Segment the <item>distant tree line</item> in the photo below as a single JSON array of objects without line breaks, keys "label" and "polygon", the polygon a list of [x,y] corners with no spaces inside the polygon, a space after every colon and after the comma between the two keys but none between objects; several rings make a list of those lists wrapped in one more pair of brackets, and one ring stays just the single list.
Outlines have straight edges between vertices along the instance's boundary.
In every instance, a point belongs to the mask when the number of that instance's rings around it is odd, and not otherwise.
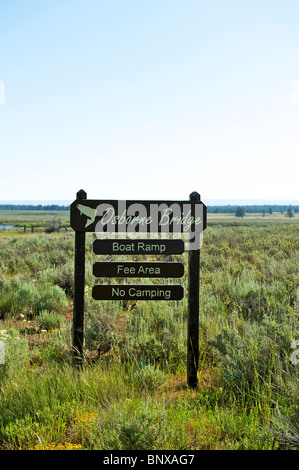
[{"label": "distant tree line", "polygon": [[245,205],[241,206],[237,205],[226,205],[222,206],[207,206],[207,213],[235,213],[239,207],[245,208],[244,209],[247,214],[252,213],[265,213],[270,214],[274,212],[278,212],[282,213],[287,212],[289,208],[295,213],[299,213],[299,205]]},{"label": "distant tree line", "polygon": [[58,205],[54,204],[50,205],[26,205],[20,204],[16,205],[10,204],[2,204],[4,205],[0,205],[0,210],[29,210],[52,211],[65,211],[70,209],[70,205]]}]

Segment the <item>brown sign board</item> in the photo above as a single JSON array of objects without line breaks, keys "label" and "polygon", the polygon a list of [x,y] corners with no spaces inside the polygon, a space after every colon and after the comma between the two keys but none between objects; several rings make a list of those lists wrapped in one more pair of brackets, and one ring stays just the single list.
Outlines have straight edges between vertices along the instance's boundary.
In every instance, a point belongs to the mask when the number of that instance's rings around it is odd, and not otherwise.
[{"label": "brown sign board", "polygon": [[133,200],[107,200],[77,199],[70,205],[70,225],[75,231],[84,232],[110,232],[115,233],[122,232],[126,233],[130,232],[159,233],[163,232],[172,233],[176,232],[179,233],[201,232],[206,228],[207,220],[207,212],[205,204],[198,200],[194,201],[187,200],[185,201]]},{"label": "brown sign board", "polygon": [[93,264],[93,273],[95,277],[126,277],[159,278],[166,278],[170,277],[175,278],[179,278],[183,276],[184,272],[184,264],[180,262],[97,262]]},{"label": "brown sign board", "polygon": [[105,254],[130,255],[134,254],[143,255],[167,255],[180,254],[184,253],[184,242],[180,239],[163,240],[159,239],[118,239],[113,240],[109,239],[96,239],[93,243],[93,252],[98,255]]},{"label": "brown sign board", "polygon": [[158,301],[163,300],[181,300],[184,295],[184,290],[182,286],[178,285],[135,285],[113,284],[107,285],[94,285],[92,289],[92,297],[96,300],[154,300]]}]

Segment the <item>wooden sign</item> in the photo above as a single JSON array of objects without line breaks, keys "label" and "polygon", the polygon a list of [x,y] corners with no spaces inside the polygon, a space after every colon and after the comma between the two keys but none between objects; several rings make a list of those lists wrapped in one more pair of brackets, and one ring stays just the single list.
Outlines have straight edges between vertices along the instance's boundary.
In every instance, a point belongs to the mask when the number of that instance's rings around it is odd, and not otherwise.
[{"label": "wooden sign", "polygon": [[[151,234],[162,233],[176,233],[183,234],[188,252],[188,307],[187,330],[187,382],[189,387],[195,388],[198,383],[197,373],[199,357],[199,312],[200,252],[202,233],[207,225],[207,208],[200,200],[200,195],[196,192],[191,193],[188,201],[129,201],[107,200],[88,200],[86,192],[82,189],[76,193],[76,200],[70,205],[70,225],[75,231],[75,262],[73,323],[72,332],[73,358],[76,365],[82,365],[84,340],[84,304],[85,282],[85,252],[86,232],[104,233],[107,238],[103,240],[97,239],[94,243],[94,253],[99,254],[150,254],[159,255],[182,254],[185,247],[183,241],[176,238],[168,240],[158,239],[150,240],[146,238]],[[181,285],[134,285],[111,284],[107,285],[93,285],[92,296],[96,300],[182,300],[185,291]],[[126,263],[120,261],[116,263],[94,263],[94,275],[101,277],[106,274],[110,277],[116,275],[120,277],[148,277],[174,277],[184,273],[179,263]],[[138,233],[139,238],[134,237],[121,240],[108,239],[109,233]]]},{"label": "wooden sign", "polygon": [[112,284],[108,285],[94,285],[92,289],[92,297],[96,300],[154,300],[158,301],[163,300],[181,300],[184,295],[184,290],[182,286],[178,285],[137,285]]},{"label": "wooden sign", "polygon": [[114,240],[108,239],[102,240],[98,239],[93,242],[93,249],[94,253],[99,255],[104,254],[113,254],[130,255],[134,254],[143,255],[163,255],[182,254],[184,251],[184,242],[180,239],[163,240],[159,239],[143,240],[134,239],[136,240],[122,239]]},{"label": "wooden sign", "polygon": [[122,232],[127,233],[131,232],[158,233],[164,232],[171,233],[175,232],[180,233],[201,232],[206,228],[207,218],[207,213],[206,206],[199,200],[189,201],[163,201],[147,200],[143,201],[109,200],[91,200],[78,198],[70,205],[70,225],[75,231],[88,232],[111,232],[115,233]]},{"label": "wooden sign", "polygon": [[183,276],[184,272],[184,266],[182,262],[175,263],[177,262],[97,262],[93,264],[93,275],[96,277],[120,277],[165,278],[179,278]]}]

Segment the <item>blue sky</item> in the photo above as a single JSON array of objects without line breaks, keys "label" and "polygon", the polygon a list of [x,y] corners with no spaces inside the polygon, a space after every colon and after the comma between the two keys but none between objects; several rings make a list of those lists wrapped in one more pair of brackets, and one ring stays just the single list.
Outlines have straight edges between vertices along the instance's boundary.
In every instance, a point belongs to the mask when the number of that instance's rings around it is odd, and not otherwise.
[{"label": "blue sky", "polygon": [[299,4],[297,0],[240,0],[236,1],[166,0],[137,1],[133,0],[0,0],[0,148],[1,182],[0,200],[72,200],[79,188],[85,189],[89,198],[138,199],[185,199],[194,189],[207,199],[298,200],[299,112]]}]

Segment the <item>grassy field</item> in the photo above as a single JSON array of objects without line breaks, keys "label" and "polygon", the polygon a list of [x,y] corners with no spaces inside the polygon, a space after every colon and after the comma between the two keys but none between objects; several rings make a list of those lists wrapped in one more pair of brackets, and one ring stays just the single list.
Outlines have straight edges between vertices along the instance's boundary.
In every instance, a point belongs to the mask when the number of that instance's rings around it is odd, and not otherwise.
[{"label": "grassy field", "polygon": [[249,213],[243,218],[239,218],[232,214],[208,214],[208,220],[210,225],[219,224],[219,223],[223,225],[229,224],[231,226],[240,226],[238,225],[246,226],[255,224],[268,226],[271,224],[287,223],[288,224],[295,224],[295,225],[299,223],[299,214],[296,212],[292,218],[287,217],[286,214],[276,213],[270,214],[272,215],[267,214],[264,216],[261,214]]},{"label": "grassy field", "polygon": [[[280,214],[246,216],[243,220],[230,215],[213,214],[209,216],[201,250],[199,386],[196,390],[188,389],[186,382],[186,342],[187,296],[180,302],[93,301],[90,291],[95,280],[92,274],[92,265],[96,258],[92,251],[93,234],[87,234],[85,329],[85,361],[81,370],[74,368],[71,361],[71,338],[74,260],[74,234],[72,230],[49,234],[22,232],[22,224],[35,224],[42,228],[55,216],[68,225],[68,213],[50,213],[0,211],[0,222],[21,226],[0,233],[0,344],[4,345],[5,361],[0,367],[0,449],[105,449],[116,450],[167,449],[274,450],[299,448],[299,416],[298,363],[290,358],[299,357],[291,344],[298,339],[299,301],[298,272],[299,216],[289,219]],[[187,272],[187,255],[169,258],[183,260]],[[187,291],[187,274],[179,281]],[[150,283],[165,281],[151,278]]]},{"label": "grassy field", "polygon": [[[26,232],[30,231],[33,225],[35,232],[45,232],[45,230],[55,224],[59,223],[63,227],[69,227],[69,211],[37,211],[15,210],[0,210],[0,226],[5,224],[10,225],[14,225],[14,229],[9,231],[12,233],[19,233],[24,232],[24,225],[26,225]],[[5,229],[0,229],[0,233]]]}]

